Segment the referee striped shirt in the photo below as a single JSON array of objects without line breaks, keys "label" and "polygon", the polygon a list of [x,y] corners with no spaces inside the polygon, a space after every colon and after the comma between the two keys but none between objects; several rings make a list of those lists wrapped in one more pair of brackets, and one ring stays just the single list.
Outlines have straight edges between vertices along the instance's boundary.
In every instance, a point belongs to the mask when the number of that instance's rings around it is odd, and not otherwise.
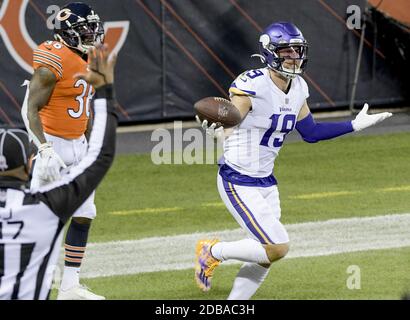
[{"label": "referee striped shirt", "polygon": [[0,182],[0,299],[47,299],[51,289],[53,273],[57,263],[62,240],[62,230],[64,225],[80,205],[86,200],[99,184],[111,165],[114,158],[117,120],[113,105],[111,85],[97,90],[94,111],[95,116],[87,154],[79,164],[60,180],[56,182],[31,192],[23,187],[21,181],[1,177]]}]

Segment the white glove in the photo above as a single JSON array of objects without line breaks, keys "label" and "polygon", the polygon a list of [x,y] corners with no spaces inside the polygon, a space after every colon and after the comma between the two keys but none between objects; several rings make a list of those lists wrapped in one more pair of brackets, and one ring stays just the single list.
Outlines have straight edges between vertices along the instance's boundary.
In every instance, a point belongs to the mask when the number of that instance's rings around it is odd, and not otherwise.
[{"label": "white glove", "polygon": [[392,113],[388,112],[386,112],[368,115],[367,113],[369,106],[367,103],[365,103],[363,109],[359,112],[354,120],[352,120],[352,126],[354,130],[355,131],[359,131],[376,124],[392,116]]},{"label": "white glove", "polygon": [[67,167],[64,162],[60,157],[53,149],[51,143],[44,143],[39,146],[38,150],[38,154],[36,158],[38,162],[36,165],[38,165],[41,173],[41,179],[45,182],[49,182],[47,183],[53,182],[60,179],[60,170]]},{"label": "white glove", "polygon": [[208,121],[207,120],[201,121],[198,116],[197,114],[196,116],[196,120],[210,137],[219,140],[223,140],[224,138],[224,128],[225,127],[221,126],[215,129],[216,125],[216,123],[212,123],[209,127],[208,125]]}]

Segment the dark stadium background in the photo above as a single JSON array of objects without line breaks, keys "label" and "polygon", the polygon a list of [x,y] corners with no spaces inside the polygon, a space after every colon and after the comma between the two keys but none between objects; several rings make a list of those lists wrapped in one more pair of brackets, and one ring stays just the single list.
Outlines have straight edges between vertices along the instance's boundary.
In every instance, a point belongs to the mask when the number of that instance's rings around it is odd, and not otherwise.
[{"label": "dark stadium background", "polygon": [[[308,68],[304,76],[310,86],[309,106],[315,111],[348,109],[350,100],[360,40],[360,30],[349,30],[345,23],[348,16],[346,10],[349,5],[360,5],[363,14],[366,4],[365,0],[209,0],[203,1],[181,0],[141,0],[101,1],[86,1],[94,7],[104,21],[129,21],[130,25],[126,41],[120,52],[116,82],[119,103],[121,124],[128,124],[193,118],[193,103],[206,96],[224,96],[234,77],[244,70],[261,66],[257,59],[250,59],[251,54],[256,53],[260,31],[274,21],[283,20],[291,21],[300,27],[310,44]],[[383,7],[370,11],[366,32],[360,73],[354,105],[359,108],[365,101],[374,106],[405,106],[409,101],[409,83],[404,76],[405,70],[409,70],[409,28],[380,11]],[[24,80],[30,78],[30,74],[18,65],[7,48],[3,37],[0,42],[0,123],[21,126],[20,109],[26,90],[20,86]],[[19,3],[27,6],[23,16],[30,36],[36,44],[52,38],[51,31],[46,28],[47,7],[51,5],[63,5],[68,1],[54,0],[11,0],[14,4]],[[3,10],[10,1],[0,0]],[[369,1],[374,4],[380,1]]]}]

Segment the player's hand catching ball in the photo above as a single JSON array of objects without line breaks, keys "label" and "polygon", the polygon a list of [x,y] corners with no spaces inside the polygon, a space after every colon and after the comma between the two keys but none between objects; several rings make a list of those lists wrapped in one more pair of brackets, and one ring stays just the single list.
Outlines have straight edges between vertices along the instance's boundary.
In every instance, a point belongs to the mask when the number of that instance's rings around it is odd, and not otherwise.
[{"label": "player's hand catching ball", "polygon": [[203,120],[202,123],[200,119],[197,114],[195,117],[198,124],[200,124],[203,129],[204,131],[205,129],[206,134],[212,138],[223,141],[222,140],[224,139],[224,127],[222,126],[216,128],[217,124],[216,123],[212,123],[212,124],[208,126],[208,120]]},{"label": "player's hand catching ball", "polygon": [[102,46],[91,47],[88,53],[88,68],[87,73],[80,73],[73,76],[78,79],[82,79],[93,86],[96,89],[105,85],[109,84],[113,84],[114,80],[114,69],[116,62],[117,57],[115,53],[109,60],[109,54],[107,45],[100,45]]}]

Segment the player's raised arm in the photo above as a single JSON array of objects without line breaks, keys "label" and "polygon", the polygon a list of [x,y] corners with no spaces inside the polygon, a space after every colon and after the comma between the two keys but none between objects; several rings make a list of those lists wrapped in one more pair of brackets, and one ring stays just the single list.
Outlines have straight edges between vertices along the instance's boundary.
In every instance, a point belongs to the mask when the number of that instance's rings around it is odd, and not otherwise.
[{"label": "player's raised arm", "polygon": [[330,139],[355,131],[359,131],[363,129],[376,124],[393,115],[391,113],[385,112],[372,115],[367,115],[368,106],[366,103],[364,107],[354,120],[341,122],[324,122],[316,123],[311,113],[306,101],[305,102],[299,113],[296,128],[304,140],[309,143],[315,143],[322,140],[326,140]]}]

